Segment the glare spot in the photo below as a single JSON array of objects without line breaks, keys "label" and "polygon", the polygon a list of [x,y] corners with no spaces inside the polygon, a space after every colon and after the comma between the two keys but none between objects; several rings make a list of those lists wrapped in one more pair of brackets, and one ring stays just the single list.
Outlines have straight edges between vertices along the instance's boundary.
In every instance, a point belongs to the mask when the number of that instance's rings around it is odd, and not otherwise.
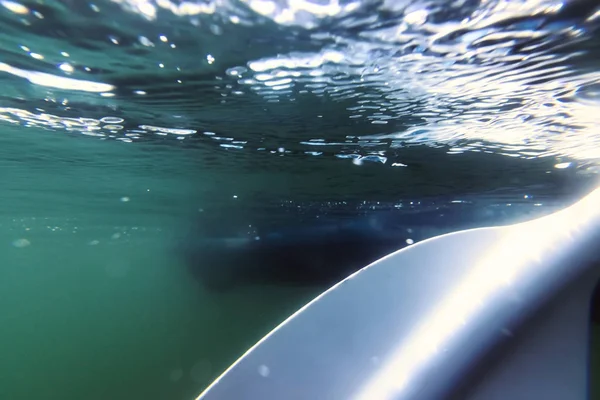
[{"label": "glare spot", "polygon": [[233,195],[233,198],[236,199],[239,197],[237,195]]},{"label": "glare spot", "polygon": [[116,45],[120,44],[119,43],[118,39],[116,37],[112,36],[109,37],[109,38],[112,43]]},{"label": "glare spot", "polygon": [[59,53],[63,56],[66,57],[70,57],[69,53],[62,51],[64,52]]},{"label": "glare spot", "polygon": [[[0,72],[6,72],[19,77],[29,80],[31,83],[44,86],[70,90],[78,90],[91,92],[111,91],[114,87],[112,85],[88,81],[80,80],[34,71],[30,71],[17,68],[4,63],[0,62]],[[31,53],[33,58],[33,53]]]},{"label": "glare spot", "polygon": [[123,197],[121,197],[120,200],[122,202],[129,202],[130,200],[130,198],[125,196]]},{"label": "glare spot", "polygon": [[0,1],[0,4],[10,11],[16,14],[24,15],[29,13],[29,9],[26,6],[19,3],[7,0],[3,0],[5,1]]},{"label": "glare spot", "polygon": [[26,46],[21,45],[20,48],[24,51],[28,52],[31,50]]},{"label": "glare spot", "polygon": [[30,53],[30,56],[35,59],[41,60],[44,59],[44,56],[40,54],[36,53],[32,53],[34,52]]},{"label": "glare spot", "polygon": [[133,92],[138,95],[145,95],[148,93],[142,90],[137,90]]},{"label": "glare spot", "polygon": [[95,4],[90,4],[90,8],[95,12],[100,12],[99,6],[98,8]]},{"label": "glare spot", "polygon": [[415,11],[405,15],[404,20],[406,23],[416,25],[422,25],[426,21],[428,14],[427,10],[423,9],[421,10]]},{"label": "glare spot", "polygon": [[414,244],[414,240],[410,238],[408,238],[407,240],[406,238],[406,242],[409,246],[410,245]]},{"label": "glare spot", "polygon": [[97,240],[93,240],[91,241],[87,244],[94,246],[99,244],[100,242]]},{"label": "glare spot", "polygon": [[59,65],[59,67],[62,71],[70,73],[74,71],[74,70],[73,66],[67,63],[63,63]]},{"label": "glare spot", "polygon": [[565,169],[571,166],[571,163],[569,162],[564,162],[566,163],[561,163],[554,165],[555,168],[560,169]]},{"label": "glare spot", "polygon": [[275,3],[270,1],[262,0],[252,0],[254,1],[250,1],[250,7],[256,12],[264,16],[270,16],[276,11],[277,7]]},{"label": "glare spot", "polygon": [[207,61],[209,64],[213,64],[215,60],[215,58],[210,54],[209,53],[206,57]]},{"label": "glare spot", "polygon": [[160,68],[164,68],[164,64],[162,63],[160,63],[159,66]]},{"label": "glare spot", "polygon": [[138,1],[137,7],[141,14],[148,18],[148,19],[152,19],[156,18],[156,10],[155,6],[148,2],[141,0],[143,1]]},{"label": "glare spot", "polygon": [[407,167],[407,165],[402,163],[394,163],[393,162],[392,167]]},{"label": "glare spot", "polygon": [[29,240],[22,238],[20,239],[14,240],[12,243],[13,246],[17,248],[23,248],[28,246],[31,244]]}]

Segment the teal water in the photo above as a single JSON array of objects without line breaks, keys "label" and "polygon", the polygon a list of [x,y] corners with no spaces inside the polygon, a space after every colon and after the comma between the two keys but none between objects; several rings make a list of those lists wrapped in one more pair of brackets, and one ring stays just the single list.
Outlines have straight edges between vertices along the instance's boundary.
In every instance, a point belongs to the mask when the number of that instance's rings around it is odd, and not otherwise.
[{"label": "teal water", "polygon": [[[0,400],[191,399],[267,332],[322,290],[324,286],[243,285],[223,294],[206,291],[192,276],[181,243],[193,242],[190,229],[209,223],[232,237],[245,237],[246,223],[289,227],[321,217],[348,219],[378,210],[391,212],[418,234],[417,241],[449,230],[514,222],[543,215],[570,204],[597,184],[600,167],[600,69],[599,8],[593,1],[462,2],[445,5],[435,2],[356,2],[162,1],[106,0],[93,2],[65,1],[0,1],[0,393]],[[460,218],[443,224],[437,218],[457,210]]]},{"label": "teal water", "polygon": [[[97,143],[42,131],[25,131],[3,127],[3,142],[27,146],[27,152],[2,148],[3,211],[0,217],[0,241],[3,249],[0,258],[0,339],[3,344],[0,368],[0,399],[29,399],[33,397],[48,399],[190,399],[249,347],[313,294],[315,290],[250,288],[221,296],[208,295],[201,291],[173,250],[184,212],[190,207],[189,177],[185,172],[192,162],[181,157],[175,166],[172,157],[112,142]],[[12,154],[22,154],[16,160],[8,161]]]}]

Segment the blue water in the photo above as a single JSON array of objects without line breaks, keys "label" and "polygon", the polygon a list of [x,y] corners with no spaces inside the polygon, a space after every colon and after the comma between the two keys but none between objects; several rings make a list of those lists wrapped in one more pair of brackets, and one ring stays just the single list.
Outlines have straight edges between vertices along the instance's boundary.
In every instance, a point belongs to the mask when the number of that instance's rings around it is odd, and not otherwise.
[{"label": "blue water", "polygon": [[[189,234],[210,224],[212,234],[237,238],[255,234],[254,229],[289,229],[318,220],[348,221],[375,212],[388,212],[414,234],[413,242],[450,230],[513,222],[549,213],[575,201],[597,184],[600,167],[600,9],[595,1],[419,1],[235,0],[179,1],[174,0],[26,1],[0,0],[0,344],[0,399],[191,399],[243,352],[290,313],[322,290],[323,286],[244,285],[224,294],[209,293],[192,278],[180,245]],[[449,223],[443,215],[460,215]]]}]

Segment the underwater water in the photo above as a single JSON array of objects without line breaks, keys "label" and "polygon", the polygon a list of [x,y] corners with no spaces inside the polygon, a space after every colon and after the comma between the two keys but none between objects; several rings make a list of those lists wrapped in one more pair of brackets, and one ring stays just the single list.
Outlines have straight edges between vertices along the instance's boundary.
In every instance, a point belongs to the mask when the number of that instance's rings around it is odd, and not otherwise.
[{"label": "underwater water", "polygon": [[193,243],[199,230],[209,237],[254,237],[259,230],[291,228],[325,218],[341,222],[380,212],[391,214],[413,242],[452,230],[514,222],[549,213],[577,200],[597,184],[600,165],[600,8],[595,1],[521,0],[517,1],[271,0],[166,0],[32,1],[0,0],[0,399],[178,399],[193,399],[236,358],[288,315],[325,288],[320,284],[297,286],[271,283],[241,285],[228,292],[208,292],[193,276],[181,243]]}]

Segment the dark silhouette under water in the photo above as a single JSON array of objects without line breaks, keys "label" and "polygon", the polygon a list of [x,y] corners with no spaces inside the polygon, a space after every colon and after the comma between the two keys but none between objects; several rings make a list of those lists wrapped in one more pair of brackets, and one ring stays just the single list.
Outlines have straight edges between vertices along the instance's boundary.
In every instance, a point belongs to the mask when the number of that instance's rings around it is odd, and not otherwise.
[{"label": "dark silhouette under water", "polygon": [[239,285],[256,283],[286,285],[330,286],[380,258],[418,241],[442,234],[463,229],[497,224],[499,220],[505,222],[507,216],[504,211],[475,210],[457,206],[410,214],[397,211],[377,211],[364,215],[349,217],[324,217],[301,222],[293,219],[279,225],[259,224],[237,223],[238,228],[243,225],[242,234],[225,234],[235,226],[228,218],[199,219],[183,244],[184,257],[192,274],[201,285],[210,290],[229,290]]}]

